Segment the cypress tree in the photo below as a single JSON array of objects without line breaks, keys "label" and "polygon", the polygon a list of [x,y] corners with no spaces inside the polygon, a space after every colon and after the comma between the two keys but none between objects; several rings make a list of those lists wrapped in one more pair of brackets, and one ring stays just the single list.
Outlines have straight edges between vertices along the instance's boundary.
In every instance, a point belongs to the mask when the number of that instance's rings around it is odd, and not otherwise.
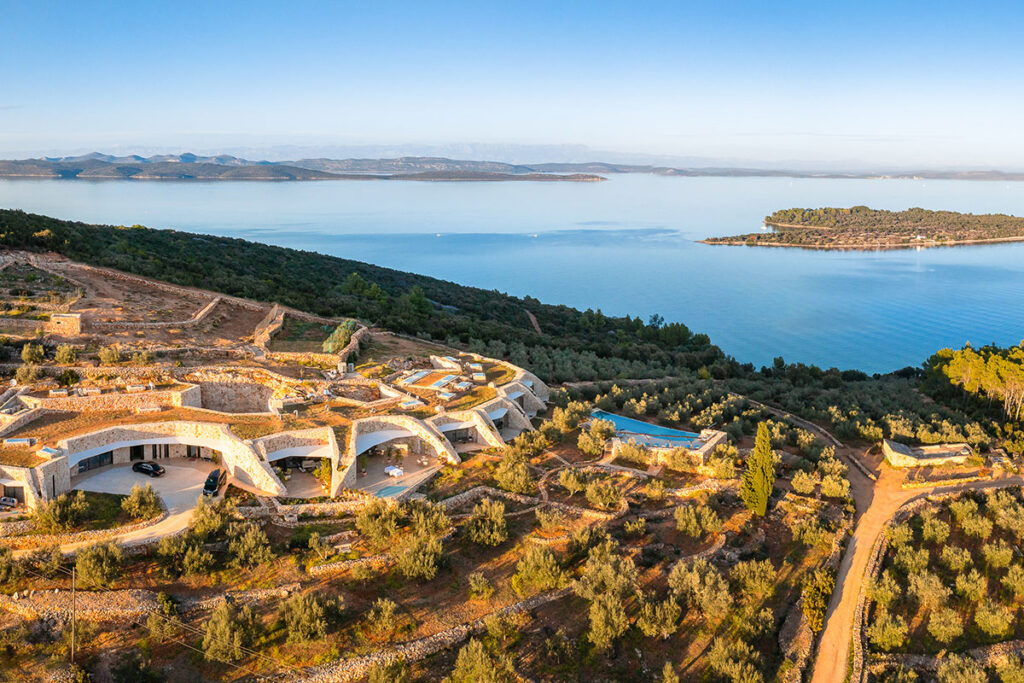
[{"label": "cypress tree", "polygon": [[772,492],[774,484],[773,453],[769,432],[766,424],[762,422],[758,427],[754,448],[747,460],[746,469],[742,476],[741,485],[741,495],[745,505],[758,516],[762,516],[766,514],[768,500]]}]

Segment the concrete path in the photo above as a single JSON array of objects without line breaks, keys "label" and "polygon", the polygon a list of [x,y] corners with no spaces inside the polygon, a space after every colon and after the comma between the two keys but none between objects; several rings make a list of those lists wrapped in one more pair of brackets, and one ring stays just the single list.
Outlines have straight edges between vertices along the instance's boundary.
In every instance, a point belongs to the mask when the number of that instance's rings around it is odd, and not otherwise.
[{"label": "concrete path", "polygon": [[[217,466],[209,461],[163,460],[159,462],[167,471],[162,477],[154,478],[131,471],[131,465],[114,466],[83,475],[74,482],[74,488],[89,491],[122,494],[128,494],[135,483],[144,486],[149,483],[159,495],[168,511],[168,516],[156,524],[116,537],[119,544],[135,545],[155,541],[186,528],[208,473]],[[67,552],[92,544],[85,542],[62,545],[60,550]]]}]

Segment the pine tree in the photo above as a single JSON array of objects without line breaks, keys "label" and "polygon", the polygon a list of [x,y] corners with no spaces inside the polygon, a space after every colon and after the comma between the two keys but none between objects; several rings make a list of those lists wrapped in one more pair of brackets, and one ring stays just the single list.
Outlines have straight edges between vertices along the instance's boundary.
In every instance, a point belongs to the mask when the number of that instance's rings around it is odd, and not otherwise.
[{"label": "pine tree", "polygon": [[754,449],[748,458],[746,470],[742,476],[741,487],[741,495],[746,507],[759,516],[765,516],[767,509],[767,503],[774,487],[773,453],[769,431],[767,425],[762,422],[758,426]]}]

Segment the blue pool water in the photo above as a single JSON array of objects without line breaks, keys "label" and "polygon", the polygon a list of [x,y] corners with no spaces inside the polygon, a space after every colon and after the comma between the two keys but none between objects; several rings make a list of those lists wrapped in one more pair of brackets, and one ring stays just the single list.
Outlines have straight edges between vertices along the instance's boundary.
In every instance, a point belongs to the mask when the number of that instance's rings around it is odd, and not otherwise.
[{"label": "blue pool water", "polygon": [[404,491],[408,487],[402,486],[386,486],[378,490],[376,495],[381,498],[386,498],[395,496]]},{"label": "blue pool water", "polygon": [[632,440],[639,444],[654,447],[668,447],[683,446],[690,447],[700,435],[695,433],[668,428],[600,410],[593,410],[592,415],[596,418],[610,421],[616,426],[616,435],[620,438],[627,441]]}]

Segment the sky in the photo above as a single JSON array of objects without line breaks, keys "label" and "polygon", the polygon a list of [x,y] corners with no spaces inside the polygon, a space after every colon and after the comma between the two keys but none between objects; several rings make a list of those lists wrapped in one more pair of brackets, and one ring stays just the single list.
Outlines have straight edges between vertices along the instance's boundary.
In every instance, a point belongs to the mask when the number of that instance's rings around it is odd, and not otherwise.
[{"label": "sky", "polygon": [[466,155],[541,155],[537,162],[602,153],[782,165],[1024,168],[1024,136],[1019,131],[1024,102],[1024,41],[1020,40],[1024,2],[729,2],[526,2],[314,2],[302,1],[50,2],[46,0],[0,0],[0,155],[5,158],[101,151],[266,151],[286,145],[297,153],[356,146],[394,150],[463,150]]}]

